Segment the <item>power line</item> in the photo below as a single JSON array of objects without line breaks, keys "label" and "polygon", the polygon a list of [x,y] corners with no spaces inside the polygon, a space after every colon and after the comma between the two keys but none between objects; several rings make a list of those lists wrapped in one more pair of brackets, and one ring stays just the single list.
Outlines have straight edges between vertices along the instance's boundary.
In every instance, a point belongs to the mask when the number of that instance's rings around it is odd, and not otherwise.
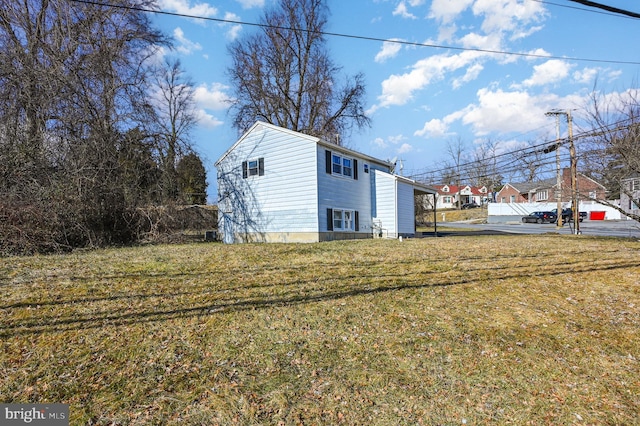
[{"label": "power line", "polygon": [[532,1],[547,5],[570,9],[583,11],[586,12],[599,14],[628,19],[637,19],[637,18],[629,16],[617,14],[617,13],[603,11],[590,9],[574,6],[563,4],[556,3],[548,1],[542,0],[530,0]]},{"label": "power line", "polygon": [[608,11],[617,14],[628,16],[636,19],[640,18],[640,14],[623,9],[618,8],[603,4],[587,0],[568,0],[570,1],[584,5]]},{"label": "power line", "polygon": [[[479,160],[472,160],[458,165],[412,173],[407,175],[417,180],[424,180],[428,177],[449,172],[448,176],[458,179],[491,177],[497,173],[504,174],[514,173],[522,169],[521,160],[530,156],[544,153],[545,149],[559,141],[555,138],[537,144],[506,152]],[[574,135],[573,139],[577,143],[581,140],[600,136],[629,128],[635,119],[631,117],[603,126],[583,131]],[[531,161],[532,167],[541,167],[547,165],[555,164],[555,159],[544,162],[544,158],[536,158]],[[496,172],[480,176],[475,170],[479,165],[489,167]],[[592,155],[600,150],[590,150],[578,153],[578,157]],[[570,157],[566,153],[561,155],[562,161],[567,161]],[[560,145],[566,142],[566,138],[561,138]]]},{"label": "power line", "polygon": [[150,9],[134,6],[109,4],[90,0],[69,0],[72,2],[97,6],[116,8],[156,14],[224,23],[274,29],[288,31],[298,31],[329,36],[360,40],[399,44],[414,47],[423,47],[461,51],[467,51],[492,54],[533,58],[552,59],[571,61],[615,64],[630,65],[640,65],[640,62],[587,58],[558,56],[530,53],[503,51],[489,49],[473,48],[407,41],[403,40],[357,35],[342,33],[308,30],[304,29],[241,21],[229,19],[207,17],[167,11]]}]

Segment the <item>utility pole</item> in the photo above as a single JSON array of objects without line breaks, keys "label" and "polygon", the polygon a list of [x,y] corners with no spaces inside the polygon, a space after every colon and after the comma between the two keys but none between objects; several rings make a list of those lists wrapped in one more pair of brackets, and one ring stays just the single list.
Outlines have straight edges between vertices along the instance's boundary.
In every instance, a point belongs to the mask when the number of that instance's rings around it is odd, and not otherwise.
[{"label": "utility pole", "polygon": [[570,156],[571,191],[572,206],[571,209],[573,214],[574,230],[574,234],[580,234],[579,225],[579,201],[577,195],[577,161],[575,147],[573,139],[572,120],[571,111],[552,110],[544,115],[556,115],[557,144],[555,148],[556,152],[557,174],[556,181],[557,191],[557,211],[559,216],[558,227],[562,226],[561,211],[561,184],[559,148],[559,115],[564,115],[567,119]]},{"label": "utility pole", "polygon": [[580,234],[579,223],[579,202],[577,188],[577,161],[575,147],[573,139],[572,122],[571,110],[567,110],[566,115],[567,119],[570,150],[570,156],[572,196],[573,217],[575,234]]}]

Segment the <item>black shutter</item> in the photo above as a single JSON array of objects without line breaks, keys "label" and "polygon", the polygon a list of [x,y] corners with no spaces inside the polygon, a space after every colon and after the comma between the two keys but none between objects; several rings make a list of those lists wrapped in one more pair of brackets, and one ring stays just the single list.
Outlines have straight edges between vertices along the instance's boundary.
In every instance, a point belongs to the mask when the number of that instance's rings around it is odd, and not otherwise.
[{"label": "black shutter", "polygon": [[327,150],[326,150],[326,172],[327,174],[331,174],[332,172],[332,156],[331,151]]},{"label": "black shutter", "polygon": [[329,231],[333,231],[333,220],[332,215],[333,217],[333,211],[331,208],[327,208],[327,230]]},{"label": "black shutter", "polygon": [[358,178],[358,162],[355,158],[354,160],[354,167],[353,172],[354,180],[357,180]]},{"label": "black shutter", "polygon": [[263,176],[264,174],[264,158],[259,158],[258,162],[259,176]]},{"label": "black shutter", "polygon": [[242,164],[242,175],[245,180],[248,176],[248,163],[247,161],[243,161]]},{"label": "black shutter", "polygon": [[354,217],[355,223],[355,231],[359,231],[359,213],[360,212],[356,211],[354,213],[355,219]]}]

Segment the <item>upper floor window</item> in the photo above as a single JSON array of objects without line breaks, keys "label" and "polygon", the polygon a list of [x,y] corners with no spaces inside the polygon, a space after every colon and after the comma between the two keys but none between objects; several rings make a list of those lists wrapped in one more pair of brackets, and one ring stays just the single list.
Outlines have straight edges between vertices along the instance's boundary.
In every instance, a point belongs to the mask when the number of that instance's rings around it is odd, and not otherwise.
[{"label": "upper floor window", "polygon": [[247,178],[251,176],[264,176],[264,158],[257,158],[259,159],[244,161],[242,164],[242,168],[243,178]]},{"label": "upper floor window", "polygon": [[547,200],[548,198],[548,191],[546,190],[541,190],[536,193],[536,200],[539,201]]},{"label": "upper floor window", "polygon": [[326,152],[327,170],[326,170],[328,174],[338,175],[348,177],[357,180],[358,178],[358,173],[357,169],[358,163],[356,159],[350,158],[337,153],[333,153],[327,150]]},{"label": "upper floor window", "polygon": [[334,153],[332,156],[332,170],[333,174],[340,174],[345,176],[352,177],[352,159],[344,157],[340,155]]}]

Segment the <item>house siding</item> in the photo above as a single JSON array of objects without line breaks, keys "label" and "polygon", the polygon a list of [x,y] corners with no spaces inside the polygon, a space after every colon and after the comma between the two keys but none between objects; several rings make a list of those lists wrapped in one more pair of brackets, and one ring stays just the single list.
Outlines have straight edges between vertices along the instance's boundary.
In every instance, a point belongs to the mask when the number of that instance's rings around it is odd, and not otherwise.
[{"label": "house siding", "polygon": [[[318,197],[317,201],[318,209],[318,220],[320,232],[327,232],[327,209],[340,209],[357,211],[359,215],[359,229],[353,232],[337,231],[327,234],[323,234],[322,239],[338,239],[346,237],[352,238],[356,237],[367,237],[371,235],[371,199],[369,190],[371,171],[364,173],[364,164],[371,166],[366,159],[356,156],[349,152],[340,149],[338,145],[334,147],[321,145],[317,145],[316,155],[317,163],[317,175]],[[357,160],[357,178],[337,175],[327,172],[327,150],[352,159]],[[354,169],[353,173],[356,173],[354,164]]]},{"label": "house siding", "polygon": [[409,236],[415,236],[415,200],[413,187],[401,182],[397,182],[396,192],[397,194],[397,211],[398,219],[397,226],[398,235]]},{"label": "house siding", "polygon": [[[288,233],[298,239],[317,239],[318,223],[318,209],[315,179],[317,173],[316,144],[312,139],[302,138],[298,135],[277,130],[270,127],[258,125],[245,135],[227,156],[217,163],[221,212],[220,226],[227,239],[231,233],[241,240],[267,240],[281,239],[286,237],[274,237],[274,234]],[[264,158],[264,176],[242,177],[242,162]],[[304,238],[299,234],[312,234]],[[226,229],[232,226],[234,230]]]},{"label": "house siding", "polygon": [[376,169],[373,173],[373,178],[372,183],[375,194],[375,216],[371,219],[382,232],[383,237],[397,238],[397,229],[396,206],[397,205],[396,182],[395,178],[389,174]]}]

